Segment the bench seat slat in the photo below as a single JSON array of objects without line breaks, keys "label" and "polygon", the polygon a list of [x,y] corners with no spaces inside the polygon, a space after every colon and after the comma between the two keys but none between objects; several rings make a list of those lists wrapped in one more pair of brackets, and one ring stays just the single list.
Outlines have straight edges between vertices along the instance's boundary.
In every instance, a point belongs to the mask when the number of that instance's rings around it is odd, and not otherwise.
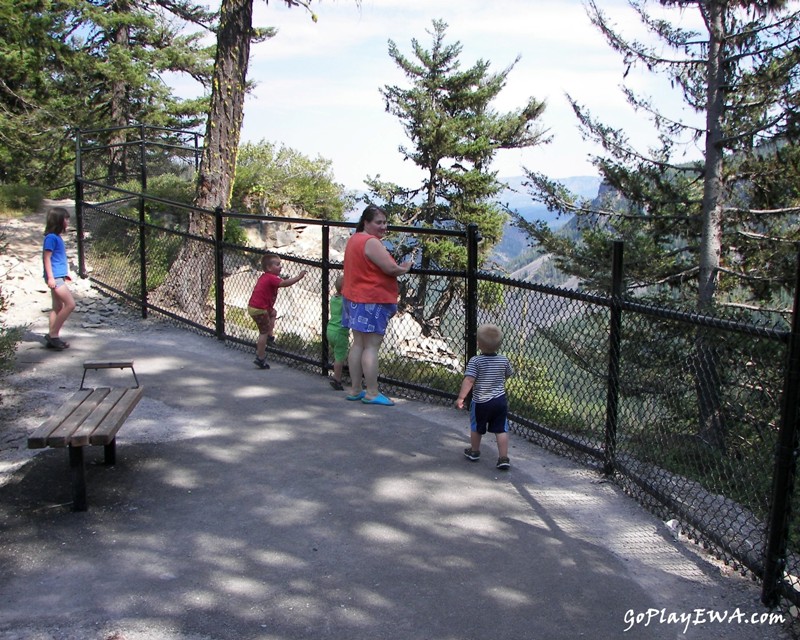
[{"label": "bench seat slat", "polygon": [[70,416],[92,392],[92,389],[84,389],[76,392],[66,403],[62,404],[56,412],[36,429],[28,438],[28,448],[34,449],[47,447],[50,434]]},{"label": "bench seat slat", "polygon": [[108,388],[98,388],[93,391],[67,419],[52,432],[48,438],[47,442],[50,447],[65,447],[69,445],[72,435],[95,409],[105,398],[111,390]]},{"label": "bench seat slat", "polygon": [[105,417],[101,424],[94,430],[90,437],[89,441],[91,445],[108,445],[114,440],[117,432],[138,403],[142,396],[144,391],[143,387],[124,389],[122,395]]},{"label": "bench seat slat", "polygon": [[97,427],[105,420],[107,416],[124,394],[126,389],[118,388],[114,388],[97,404],[73,433],[69,439],[69,446],[85,446],[90,444],[90,437]]}]

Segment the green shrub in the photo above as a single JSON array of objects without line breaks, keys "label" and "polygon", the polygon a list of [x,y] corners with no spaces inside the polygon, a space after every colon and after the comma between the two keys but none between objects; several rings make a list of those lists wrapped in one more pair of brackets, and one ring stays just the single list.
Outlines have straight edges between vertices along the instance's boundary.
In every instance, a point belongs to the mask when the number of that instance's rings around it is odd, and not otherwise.
[{"label": "green shrub", "polygon": [[[147,195],[159,199],[191,206],[194,196],[194,186],[192,182],[178,176],[166,174],[152,177],[148,180]],[[145,219],[148,223],[173,229],[183,229],[187,226],[189,209],[183,207],[173,206],[159,201],[145,200]],[[138,198],[135,198],[123,213],[134,219],[139,218]],[[118,186],[127,190],[138,193],[142,190],[138,180],[130,180]]]},{"label": "green shrub", "polygon": [[168,273],[180,250],[182,242],[182,237],[174,234],[155,234],[148,230],[147,247],[147,291],[152,291],[162,284],[166,278]]},{"label": "green shrub", "polygon": [[226,306],[225,319],[227,323],[246,329],[254,329],[255,326],[253,321],[247,310],[240,307]]},{"label": "green shrub", "polygon": [[22,340],[23,329],[19,327],[12,327],[0,326],[0,376],[7,374],[13,367],[17,344]]},{"label": "green shrub", "polygon": [[309,357],[317,357],[321,349],[321,338],[315,338],[309,341],[304,339],[294,332],[282,332],[280,329],[280,322],[275,330],[280,349],[288,351],[292,353]]},{"label": "green shrub", "polygon": [[392,378],[430,387],[437,390],[448,392],[457,393],[463,378],[462,374],[450,370],[443,366],[404,357],[395,354],[382,352],[381,356],[380,369]]},{"label": "green shrub", "polygon": [[0,185],[0,215],[13,216],[24,215],[37,211],[41,204],[43,199],[43,190],[39,188],[25,185]]},{"label": "green shrub", "polygon": [[247,235],[238,218],[228,218],[225,223],[224,234],[224,242],[234,245],[241,246],[248,246],[248,240]]}]

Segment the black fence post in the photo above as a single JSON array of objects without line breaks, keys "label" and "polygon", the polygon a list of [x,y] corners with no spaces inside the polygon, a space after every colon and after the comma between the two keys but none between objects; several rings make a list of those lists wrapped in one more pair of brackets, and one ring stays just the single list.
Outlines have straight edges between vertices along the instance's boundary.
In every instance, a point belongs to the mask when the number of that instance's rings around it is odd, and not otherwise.
[{"label": "black fence post", "polygon": [[147,268],[146,200],[147,184],[148,178],[146,160],[146,131],[144,125],[140,125],[139,132],[140,137],[139,146],[139,169],[140,189],[141,195],[139,199],[139,224],[140,258],[140,280],[141,314],[143,319],[147,319],[148,313]]},{"label": "black fence post", "polygon": [[321,352],[320,356],[321,370],[322,375],[326,375],[330,368],[329,355],[329,345],[327,335],[327,327],[329,316],[330,284],[329,286],[330,272],[330,229],[329,225],[325,224],[321,227],[322,233],[322,244],[321,248],[322,254],[321,293],[322,297],[321,312],[322,316],[321,321]]},{"label": "black fence post", "polygon": [[146,149],[146,130],[144,125],[140,125],[140,143],[139,147],[140,155],[140,185],[142,193],[147,191],[147,181],[148,177],[147,172]]},{"label": "black fence post", "polygon": [[146,203],[144,194],[139,196],[139,220],[138,224],[139,232],[139,251],[140,273],[140,286],[141,314],[143,319],[147,319],[148,313],[147,269],[147,241],[146,218]]},{"label": "black fence post", "polygon": [[214,253],[215,253],[215,270],[214,274],[215,284],[215,331],[217,339],[221,340],[225,340],[225,320],[224,297],[224,215],[222,207],[218,207],[214,210],[215,220]]},{"label": "black fence post", "polygon": [[608,374],[607,379],[607,399],[605,433],[604,474],[609,475],[613,473],[615,469],[619,392],[619,381],[621,338],[621,318],[622,312],[620,303],[623,291],[623,255],[624,243],[618,240],[613,242],[612,251],[612,277],[610,317]]},{"label": "black fence post", "polygon": [[768,524],[767,543],[761,600],[764,605],[771,608],[777,606],[779,601],[786,556],[790,521],[790,510],[796,474],[796,465],[798,445],[798,403],[800,399],[800,245],[798,251],[792,324],[787,353],[781,412],[781,423],[775,460],[771,506]]},{"label": "black fence post", "polygon": [[477,277],[478,267],[478,245],[480,238],[477,224],[471,222],[467,227],[467,257],[465,325],[465,363],[478,352],[476,341],[477,337],[478,293],[478,281]]},{"label": "black fence post", "polygon": [[82,206],[84,194],[83,190],[82,173],[81,140],[81,132],[79,128],[76,132],[76,154],[74,184],[75,190],[75,205],[76,227],[78,258],[78,271],[81,278],[86,278],[87,274],[85,264],[84,234],[83,206]]}]

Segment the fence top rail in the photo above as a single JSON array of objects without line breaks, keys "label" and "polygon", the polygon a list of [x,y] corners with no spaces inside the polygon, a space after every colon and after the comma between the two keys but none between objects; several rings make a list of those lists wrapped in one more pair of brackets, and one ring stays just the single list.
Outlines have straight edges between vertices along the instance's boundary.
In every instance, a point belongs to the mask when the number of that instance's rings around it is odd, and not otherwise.
[{"label": "fence top rail", "polygon": [[[111,144],[89,145],[81,147],[82,153],[101,151],[113,148],[132,147],[141,147],[141,140],[133,140]],[[147,146],[165,149],[175,149],[185,151],[192,154],[196,154],[198,150],[195,147],[183,145],[158,142],[150,142]]]},{"label": "fence top rail", "polygon": [[630,311],[645,315],[683,321],[690,324],[761,337],[774,339],[788,344],[791,333],[790,331],[771,327],[763,327],[741,321],[727,319],[705,315],[696,312],[677,310],[622,298],[619,304],[623,310]]},{"label": "fence top rail", "polygon": [[84,135],[106,133],[119,130],[146,131],[155,132],[160,131],[196,137],[203,137],[203,133],[196,131],[149,125],[125,125],[98,129],[76,129],[76,133],[80,137]]},{"label": "fence top rail", "polygon": [[100,208],[105,207],[116,204],[129,202],[134,199],[130,196],[123,196],[115,199],[101,201],[95,202],[88,202],[84,201],[82,204],[90,208]]},{"label": "fence top rail", "polygon": [[[192,205],[148,195],[140,192],[131,191],[120,187],[109,185],[104,183],[86,179],[82,177],[78,177],[76,181],[82,184],[93,186],[124,194],[131,197],[139,198],[143,198],[150,201],[157,202],[171,206],[188,210],[206,213],[214,215],[212,212],[196,207]],[[90,202],[80,202],[85,205],[91,206]]]},{"label": "fence top rail", "polygon": [[[356,228],[359,223],[348,221],[338,221],[327,219],[274,216],[263,214],[249,214],[232,211],[223,211],[222,216],[230,218],[253,220],[261,220],[273,222],[283,222],[291,224],[307,224],[317,226],[323,226],[347,228]],[[460,230],[451,229],[431,228],[411,226],[390,225],[386,228],[390,232],[407,233],[465,238],[467,234],[466,229]],[[200,209],[196,210],[205,211]]]},{"label": "fence top rail", "polygon": [[[302,218],[278,216],[272,216],[261,214],[246,214],[234,212],[226,212],[220,208],[219,213],[224,217],[230,218],[267,221],[272,222],[283,222],[298,225],[307,225],[349,228],[356,228],[358,223],[354,222],[312,218]],[[105,183],[87,179],[80,176],[76,180],[83,184],[110,190],[151,201],[176,207],[211,216],[218,215],[215,211],[150,195],[145,193],[132,191]],[[466,229],[460,230],[390,225],[386,229],[391,232],[433,235],[466,238],[467,234]]]},{"label": "fence top rail", "polygon": [[609,297],[601,294],[586,292],[563,288],[553,285],[548,285],[528,282],[511,278],[504,276],[500,276],[480,271],[477,275],[478,279],[489,282],[493,282],[528,290],[591,303],[606,306],[611,306],[612,302]]}]

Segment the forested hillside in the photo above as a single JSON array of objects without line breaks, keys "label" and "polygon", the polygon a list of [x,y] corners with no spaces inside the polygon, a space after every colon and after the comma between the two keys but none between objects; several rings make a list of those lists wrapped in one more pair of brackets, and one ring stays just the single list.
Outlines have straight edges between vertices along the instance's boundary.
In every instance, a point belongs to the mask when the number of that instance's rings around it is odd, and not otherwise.
[{"label": "forested hillside", "polygon": [[[502,239],[495,247],[489,260],[490,268],[521,279],[552,284],[561,284],[565,279],[553,267],[549,258],[543,256],[539,248],[532,245],[528,235],[509,221],[505,224]],[[500,195],[500,201],[510,210],[516,212],[529,221],[544,221],[554,229],[567,229],[571,220],[548,210],[544,205],[532,199],[524,185],[524,176],[510,178],[502,179],[510,186]],[[596,198],[600,185],[600,178],[591,176],[576,176],[560,180],[568,190],[583,198]]]}]

